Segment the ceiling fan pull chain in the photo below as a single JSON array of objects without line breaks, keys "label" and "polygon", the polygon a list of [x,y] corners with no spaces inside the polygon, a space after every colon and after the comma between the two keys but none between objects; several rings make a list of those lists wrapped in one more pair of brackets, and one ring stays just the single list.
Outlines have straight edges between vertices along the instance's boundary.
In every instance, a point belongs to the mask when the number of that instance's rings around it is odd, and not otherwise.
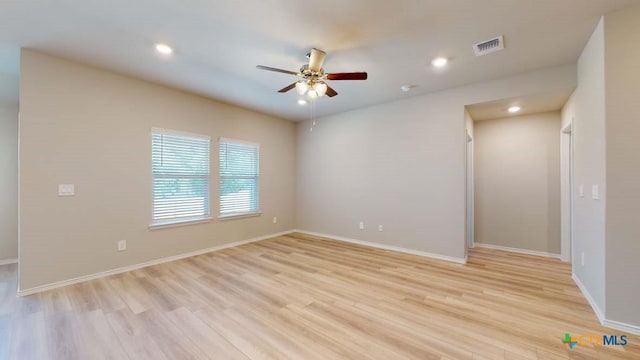
[{"label": "ceiling fan pull chain", "polygon": [[312,132],[316,125],[315,112],[315,107],[316,99],[312,99],[311,102],[310,110],[311,114],[311,123],[310,132]]}]

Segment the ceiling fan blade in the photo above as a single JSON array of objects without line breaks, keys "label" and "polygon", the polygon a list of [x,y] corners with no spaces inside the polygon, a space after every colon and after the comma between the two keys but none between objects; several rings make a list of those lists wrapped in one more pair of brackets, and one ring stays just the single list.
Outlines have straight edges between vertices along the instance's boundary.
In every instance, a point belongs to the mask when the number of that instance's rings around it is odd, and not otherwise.
[{"label": "ceiling fan blade", "polygon": [[327,74],[326,76],[327,80],[366,80],[368,76],[366,72],[354,72],[350,73],[335,73]]},{"label": "ceiling fan blade", "polygon": [[334,90],[334,89],[329,86],[327,86],[327,89],[325,94],[329,97],[333,97],[339,94]]},{"label": "ceiling fan blade", "polygon": [[310,53],[309,64],[309,69],[313,72],[320,72],[321,69],[326,55],[326,53],[320,50],[313,48]]},{"label": "ceiling fan blade", "polygon": [[298,75],[298,72],[297,72],[286,70],[270,67],[261,65],[257,65],[256,68],[259,69],[264,70],[277,72],[294,75]]},{"label": "ceiling fan blade", "polygon": [[278,92],[283,93],[287,92],[294,88],[295,88],[297,82],[295,82],[279,90]]}]

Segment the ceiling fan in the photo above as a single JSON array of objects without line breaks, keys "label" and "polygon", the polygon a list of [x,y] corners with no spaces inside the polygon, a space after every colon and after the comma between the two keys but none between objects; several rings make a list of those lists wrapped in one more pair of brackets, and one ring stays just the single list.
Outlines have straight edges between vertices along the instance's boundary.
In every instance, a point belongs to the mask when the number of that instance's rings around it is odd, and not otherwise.
[{"label": "ceiling fan", "polygon": [[330,97],[339,95],[334,89],[327,85],[326,80],[367,80],[367,72],[333,73],[325,73],[322,67],[326,53],[320,50],[313,48],[307,56],[309,59],[309,63],[302,66],[298,72],[286,70],[260,65],[255,66],[259,69],[283,73],[297,76],[303,78],[277,91],[283,93],[287,92],[295,88],[301,96],[305,94],[310,98],[314,99],[318,97],[326,95]]}]

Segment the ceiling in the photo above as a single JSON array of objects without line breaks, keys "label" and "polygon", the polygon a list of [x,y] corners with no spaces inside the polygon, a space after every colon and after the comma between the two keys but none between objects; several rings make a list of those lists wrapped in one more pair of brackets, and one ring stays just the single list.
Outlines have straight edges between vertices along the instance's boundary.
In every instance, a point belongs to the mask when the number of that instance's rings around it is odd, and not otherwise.
[{"label": "ceiling", "polygon": [[[540,68],[575,62],[601,15],[636,2],[636,0],[369,0],[249,0],[232,2],[221,0],[2,0],[0,4],[0,73],[18,74],[17,56],[19,47],[26,47],[166,85],[292,120],[309,118],[310,107],[298,105],[296,91],[280,94],[276,91],[296,80],[289,75],[258,70],[254,66],[259,64],[297,71],[306,61],[305,55],[312,46],[328,52],[324,67],[327,72],[368,71],[368,81],[334,81],[329,84],[339,92],[338,97],[317,99],[315,113],[322,116],[480,81],[498,78]],[[472,44],[503,34],[507,49],[482,57],[474,57]],[[176,50],[171,57],[158,56],[153,49],[156,42],[166,42]],[[447,56],[451,61],[444,71],[434,71],[429,62],[436,56]],[[399,88],[407,83],[418,86],[404,94]]]},{"label": "ceiling", "polygon": [[[567,89],[554,92],[543,93],[517,97],[476,104],[466,106],[467,110],[474,121],[478,121],[501,118],[512,116],[519,116],[545,112],[561,110],[564,105],[572,94],[573,89]],[[509,113],[508,109],[513,106],[517,106],[522,109],[516,113]]]}]

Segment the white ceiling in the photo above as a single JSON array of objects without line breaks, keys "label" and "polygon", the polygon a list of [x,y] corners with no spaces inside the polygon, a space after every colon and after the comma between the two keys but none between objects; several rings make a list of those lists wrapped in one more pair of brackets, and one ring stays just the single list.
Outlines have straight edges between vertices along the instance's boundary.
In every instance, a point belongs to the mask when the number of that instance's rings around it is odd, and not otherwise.
[{"label": "white ceiling", "polygon": [[[214,0],[2,0],[0,4],[0,72],[17,73],[16,53],[20,46],[91,64],[293,120],[309,118],[309,106],[298,106],[295,90],[283,95],[275,91],[295,81],[295,77],[254,69],[257,64],[296,70],[306,62],[305,55],[312,46],[328,52],[324,68],[329,72],[368,71],[368,81],[335,81],[330,84],[341,94],[331,99],[325,97],[318,100],[316,113],[322,116],[479,81],[487,80],[545,67],[575,62],[601,15],[636,2],[632,0],[352,0],[252,0],[236,1]],[[505,36],[506,50],[478,58],[472,52],[472,44],[501,34]],[[436,56],[447,56],[452,60],[446,71],[433,71],[428,63]],[[175,48],[175,54],[167,59],[153,52],[155,42],[166,42]],[[399,87],[404,84],[419,85],[412,92],[402,93]]]},{"label": "white ceiling", "polygon": [[[554,92],[529,95],[470,105],[465,107],[474,121],[478,121],[501,118],[512,116],[518,116],[553,111],[560,111],[572,93],[574,89],[566,89]],[[522,109],[516,113],[512,114],[508,112],[508,108],[512,106],[517,106]]]}]

